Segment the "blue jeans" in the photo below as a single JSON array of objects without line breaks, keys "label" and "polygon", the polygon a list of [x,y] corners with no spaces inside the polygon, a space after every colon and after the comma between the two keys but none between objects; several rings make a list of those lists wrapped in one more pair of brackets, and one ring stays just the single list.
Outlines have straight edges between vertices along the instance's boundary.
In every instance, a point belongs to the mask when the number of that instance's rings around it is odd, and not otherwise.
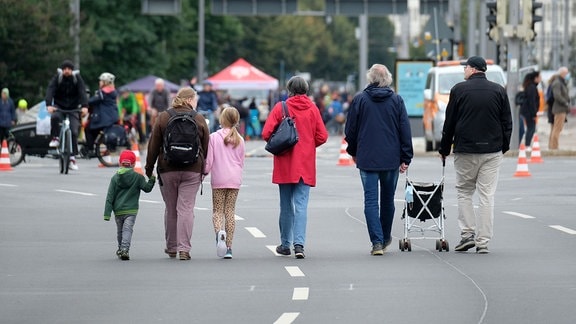
[{"label": "blue jeans", "polygon": [[208,126],[210,133],[214,132],[217,130],[216,127],[216,121],[214,112],[210,110],[202,110],[197,112],[206,117],[204,118],[208,120]]},{"label": "blue jeans", "polygon": [[117,225],[117,233],[118,249],[123,250],[129,250],[131,242],[131,239],[135,222],[136,215],[125,215],[121,216],[115,216],[115,220]]},{"label": "blue jeans", "polygon": [[399,169],[394,170],[378,171],[370,171],[360,170],[361,177],[364,190],[364,211],[371,244],[387,244],[391,239],[391,231],[395,212],[394,199],[399,173]]},{"label": "blue jeans", "polygon": [[280,211],[279,224],[281,240],[281,245],[285,248],[289,248],[292,244],[305,246],[307,215],[307,208],[309,197],[310,186],[305,184],[301,181],[297,184],[279,184],[280,202]]}]

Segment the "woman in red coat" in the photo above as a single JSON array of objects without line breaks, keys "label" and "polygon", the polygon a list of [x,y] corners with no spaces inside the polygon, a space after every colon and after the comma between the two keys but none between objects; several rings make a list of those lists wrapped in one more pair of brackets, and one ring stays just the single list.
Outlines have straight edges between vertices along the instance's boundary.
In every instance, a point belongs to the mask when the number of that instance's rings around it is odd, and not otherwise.
[{"label": "woman in red coat", "polygon": [[[291,255],[290,245],[293,245],[295,257],[300,259],[305,257],[304,251],[307,217],[307,209],[310,187],[316,186],[316,148],[326,142],[328,137],[327,131],[323,123],[319,110],[307,95],[309,88],[308,84],[303,78],[296,76],[288,80],[287,87],[290,96],[286,101],[289,113],[294,119],[299,138],[298,142],[290,151],[274,157],[274,162],[272,182],[279,185],[280,201],[280,212],[279,221],[281,244],[276,248],[276,252],[281,255]],[[274,131],[280,123],[283,117],[282,108],[282,103],[278,102],[272,110],[264,126],[262,133],[263,140],[268,141]]]}]

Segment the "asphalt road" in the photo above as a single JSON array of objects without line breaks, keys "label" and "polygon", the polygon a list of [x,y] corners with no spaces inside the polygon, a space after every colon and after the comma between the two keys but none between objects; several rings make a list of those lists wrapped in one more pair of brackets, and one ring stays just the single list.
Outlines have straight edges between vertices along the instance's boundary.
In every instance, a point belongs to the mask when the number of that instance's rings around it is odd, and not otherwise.
[{"label": "asphalt road", "polygon": [[[576,159],[568,157],[547,157],[543,164],[529,166],[532,177],[514,178],[517,158],[506,158],[502,167],[495,208],[495,235],[488,255],[452,252],[459,239],[456,218],[457,213],[452,159],[447,162],[444,199],[447,218],[446,226],[450,252],[436,252],[433,240],[412,241],[412,252],[400,252],[396,239],[403,236],[401,218],[404,176],[399,181],[394,229],[395,241],[382,258],[369,256],[370,244],[363,217],[362,191],[358,171],[352,166],[337,166],[340,141],[333,138],[318,154],[318,186],[311,191],[305,260],[276,256],[269,248],[278,244],[278,188],[270,183],[272,159],[265,157],[247,158],[244,185],[240,191],[233,260],[221,260],[216,257],[211,221],[211,201],[209,181],[204,184],[204,194],[198,197],[190,262],[170,259],[163,253],[163,205],[158,187],[149,194],[141,194],[141,209],[136,222],[131,251],[131,261],[119,261],[115,256],[115,223],[103,221],[102,214],[107,186],[114,169],[96,168],[97,160],[79,161],[80,171],[64,176],[58,174],[57,160],[33,158],[10,172],[0,172],[0,323],[9,323],[397,323],[574,323],[576,318],[576,230],[575,203]],[[442,171],[439,159],[431,154],[416,157],[410,169],[410,179],[420,181],[441,181]],[[248,142],[248,149],[254,156],[263,156],[260,142]]]}]

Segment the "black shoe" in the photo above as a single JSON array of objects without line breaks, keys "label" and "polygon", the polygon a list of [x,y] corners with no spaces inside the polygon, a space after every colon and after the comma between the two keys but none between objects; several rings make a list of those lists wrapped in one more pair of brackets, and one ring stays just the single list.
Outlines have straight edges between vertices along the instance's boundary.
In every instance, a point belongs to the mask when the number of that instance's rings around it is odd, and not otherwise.
[{"label": "black shoe", "polygon": [[490,252],[487,247],[476,247],[476,253],[481,254],[486,254],[490,253]]},{"label": "black shoe", "polygon": [[455,251],[462,252],[469,250],[471,248],[475,247],[475,244],[474,237],[470,237],[468,238],[462,239],[458,245],[454,248]]},{"label": "black shoe", "polygon": [[122,253],[121,249],[118,249],[116,252],[116,256],[120,259],[121,259],[121,255]]},{"label": "black shoe", "polygon": [[301,259],[305,258],[304,249],[305,248],[301,245],[297,244],[298,245],[294,245],[294,250],[295,256],[297,259]]},{"label": "black shoe", "polygon": [[120,253],[120,259],[125,261],[130,260],[129,254],[128,250],[122,250]]},{"label": "black shoe", "polygon": [[380,243],[375,243],[372,248],[371,255],[376,256],[383,255],[384,253],[384,248],[382,244]]},{"label": "black shoe", "polygon": [[276,252],[277,254],[287,256],[291,254],[291,253],[290,249],[282,246],[283,245],[278,245],[276,248]]}]

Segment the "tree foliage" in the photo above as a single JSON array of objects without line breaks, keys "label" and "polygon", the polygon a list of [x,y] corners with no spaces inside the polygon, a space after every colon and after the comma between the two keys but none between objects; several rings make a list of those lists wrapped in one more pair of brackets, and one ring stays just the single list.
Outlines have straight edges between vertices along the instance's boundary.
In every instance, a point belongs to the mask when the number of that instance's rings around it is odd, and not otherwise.
[{"label": "tree foliage", "polygon": [[[175,82],[192,77],[197,73],[198,19],[198,0],[182,0],[182,14],[175,16],[154,16],[141,14],[141,0],[101,0],[95,1],[81,0],[80,64],[82,74],[90,89],[96,89],[98,74],[109,71],[117,76],[117,86],[148,74],[154,74]],[[357,18],[306,16],[251,17],[215,16],[210,14],[210,1],[206,0],[207,8],[205,20],[205,76],[214,74],[241,56],[271,75],[278,77],[282,74],[290,75],[299,71],[310,72],[313,77],[329,80],[345,80],[348,74],[357,72],[358,54],[358,42],[355,37]],[[10,88],[13,97],[24,97],[33,101],[43,96],[47,82],[62,60],[73,58],[73,42],[70,32],[71,19],[70,0],[0,0],[0,7],[10,10],[0,10],[0,86]],[[387,49],[393,45],[393,27],[387,19],[370,20],[370,63],[377,62],[392,65],[394,57]],[[319,0],[300,1],[301,10],[322,10],[323,1]]]}]

